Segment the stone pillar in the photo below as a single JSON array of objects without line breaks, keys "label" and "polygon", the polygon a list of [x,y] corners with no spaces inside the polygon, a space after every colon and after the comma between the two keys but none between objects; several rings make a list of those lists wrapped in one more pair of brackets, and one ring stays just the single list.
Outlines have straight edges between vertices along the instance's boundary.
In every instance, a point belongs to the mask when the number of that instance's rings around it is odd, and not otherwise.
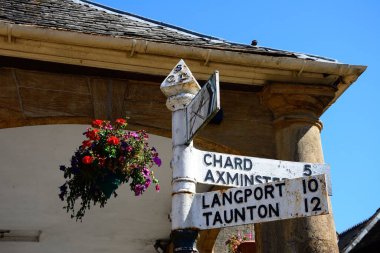
[{"label": "stone pillar", "polygon": [[[323,163],[324,161],[320,136],[322,125],[318,118],[333,98],[335,90],[331,87],[311,86],[279,84],[272,84],[265,88],[263,95],[263,101],[274,114],[274,122],[276,131],[275,135],[277,159],[284,160],[317,163]],[[258,224],[255,227],[257,246],[257,253],[269,252],[274,253],[280,252],[287,253],[338,253],[336,232],[330,204],[330,215],[324,215]]]}]

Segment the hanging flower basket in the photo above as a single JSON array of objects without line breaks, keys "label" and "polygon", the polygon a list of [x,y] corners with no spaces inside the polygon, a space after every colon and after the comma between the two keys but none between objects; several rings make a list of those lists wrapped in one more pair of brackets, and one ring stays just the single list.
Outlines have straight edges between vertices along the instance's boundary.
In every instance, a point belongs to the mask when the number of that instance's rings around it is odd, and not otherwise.
[{"label": "hanging flower basket", "polygon": [[[155,148],[148,147],[148,135],[143,131],[126,131],[127,123],[125,119],[117,119],[112,126],[109,121],[98,120],[94,120],[91,127],[84,134],[87,138],[77,150],[71,158],[71,166],[60,166],[60,170],[64,172],[65,183],[60,187],[60,192],[59,196],[62,201],[66,201],[65,208],[67,212],[71,212],[71,217],[81,221],[86,211],[90,206],[99,204],[102,208],[112,195],[117,196],[116,191],[119,186],[124,183],[129,183],[130,188],[136,196],[142,195],[153,182],[158,192],[160,188],[152,170],[153,165],[161,166],[161,161]],[[80,203],[75,204],[78,199]],[[79,208],[76,212],[75,208]]]}]

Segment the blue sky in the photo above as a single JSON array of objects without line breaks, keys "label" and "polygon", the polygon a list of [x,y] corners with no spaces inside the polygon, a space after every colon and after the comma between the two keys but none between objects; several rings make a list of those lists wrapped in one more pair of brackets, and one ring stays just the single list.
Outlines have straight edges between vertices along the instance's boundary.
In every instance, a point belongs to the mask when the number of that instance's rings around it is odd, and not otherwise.
[{"label": "blue sky", "polygon": [[141,0],[137,1],[119,0],[92,0],[104,5],[191,30],[235,42],[250,44],[253,39],[257,39],[260,46],[319,55],[335,59],[346,64],[369,66],[362,75],[321,118],[324,125],[322,133],[322,141],[326,163],[331,164],[333,192],[332,203],[337,231],[341,232],[369,217],[380,207],[380,121],[379,117],[380,101],[380,81],[375,77],[380,71],[380,1],[329,0],[309,1],[298,0],[288,1],[276,1],[272,0],[262,1],[247,0],[241,1],[218,1],[214,0],[174,1]]}]

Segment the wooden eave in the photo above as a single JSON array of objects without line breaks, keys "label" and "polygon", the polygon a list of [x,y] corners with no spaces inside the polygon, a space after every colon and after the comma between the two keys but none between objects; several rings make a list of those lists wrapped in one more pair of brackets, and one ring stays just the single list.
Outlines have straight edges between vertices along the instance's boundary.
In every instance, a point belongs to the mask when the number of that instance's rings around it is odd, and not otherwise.
[{"label": "wooden eave", "polygon": [[179,45],[167,43],[156,42],[135,38],[119,38],[108,36],[102,36],[22,25],[12,24],[5,22],[0,22],[0,55],[14,57],[99,68],[117,70],[164,77],[179,59],[184,58],[197,79],[206,80],[215,69],[219,70],[222,82],[239,85],[258,86],[264,86],[271,83],[285,83],[290,84],[332,86],[336,88],[335,97],[325,109],[335,101],[361,74],[366,68],[365,66],[353,65],[286,57],[280,57],[206,48]]}]

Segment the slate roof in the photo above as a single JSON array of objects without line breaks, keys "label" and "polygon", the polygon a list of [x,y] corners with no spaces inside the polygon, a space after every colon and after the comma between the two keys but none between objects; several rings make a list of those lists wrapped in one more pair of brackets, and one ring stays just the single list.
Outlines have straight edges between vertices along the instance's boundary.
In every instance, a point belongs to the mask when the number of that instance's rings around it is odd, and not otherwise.
[{"label": "slate roof", "polygon": [[[380,221],[379,223],[380,215],[380,207],[371,217],[367,219],[347,230],[339,234],[339,240],[338,244],[340,252],[344,252],[351,245],[354,247],[349,252],[363,252],[370,253],[372,248],[375,247],[378,249],[380,248]],[[357,238],[358,238],[358,242],[354,242]],[[373,252],[378,252],[377,250]]]},{"label": "slate roof", "polygon": [[85,0],[0,0],[0,22],[6,22],[15,24],[28,25],[45,28],[106,36],[141,39],[158,42],[177,44],[187,46],[234,51],[252,54],[270,55],[280,57],[286,57],[299,58],[316,61],[333,62],[337,61],[328,58],[261,47],[229,42],[215,37],[204,35],[178,27],[152,20],[129,13],[107,7]]}]

